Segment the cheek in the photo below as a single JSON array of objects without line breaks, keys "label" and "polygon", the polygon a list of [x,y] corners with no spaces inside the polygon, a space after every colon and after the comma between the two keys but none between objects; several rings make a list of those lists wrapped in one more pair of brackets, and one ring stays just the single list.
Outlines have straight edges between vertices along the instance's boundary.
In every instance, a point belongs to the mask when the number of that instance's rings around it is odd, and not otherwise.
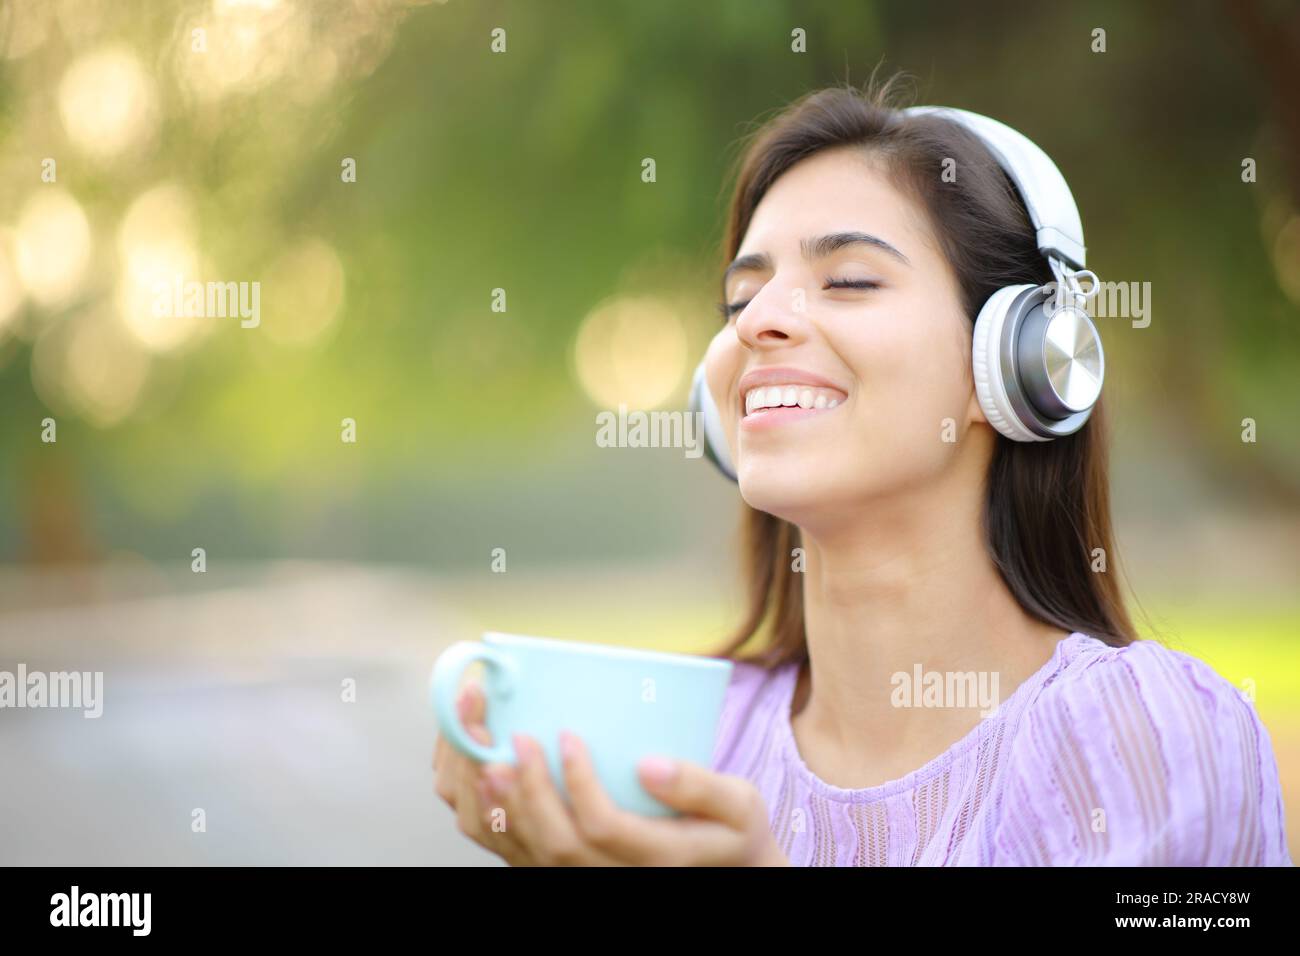
[{"label": "cheek", "polygon": [[725,330],[714,337],[705,353],[705,377],[711,393],[718,404],[725,421],[728,416],[727,399],[737,379],[741,358],[739,347],[734,334]]},{"label": "cheek", "polygon": [[845,356],[858,380],[854,407],[855,428],[874,457],[885,466],[893,459],[899,464],[924,458],[941,459],[951,452],[965,425],[965,414],[973,385],[970,375],[969,343],[963,344],[963,329],[953,323],[915,322],[885,326],[868,337],[859,337]]},{"label": "cheek", "polygon": [[732,461],[736,460],[738,452],[737,445],[738,413],[735,407],[735,391],[744,358],[734,332],[723,330],[711,342],[704,356],[705,380],[709,393],[718,409]]}]

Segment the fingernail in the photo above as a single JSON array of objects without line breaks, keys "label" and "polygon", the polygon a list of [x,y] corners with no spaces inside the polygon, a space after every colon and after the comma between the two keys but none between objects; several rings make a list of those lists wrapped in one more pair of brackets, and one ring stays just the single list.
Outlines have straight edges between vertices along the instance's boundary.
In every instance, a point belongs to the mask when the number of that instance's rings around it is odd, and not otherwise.
[{"label": "fingernail", "polygon": [[486,787],[490,795],[494,798],[504,796],[508,788],[505,769],[497,767],[486,767],[483,772]]},{"label": "fingernail", "polygon": [[640,763],[640,768],[645,779],[654,786],[662,786],[670,783],[676,773],[676,765],[674,761],[662,757],[654,756],[643,759]]},{"label": "fingernail", "polygon": [[515,733],[512,737],[515,753],[521,767],[528,767],[532,758],[532,753],[531,742],[522,734]]},{"label": "fingernail", "polygon": [[562,759],[566,762],[570,762],[577,758],[579,751],[577,740],[573,735],[566,731],[562,731],[560,735],[560,743]]},{"label": "fingernail", "polygon": [[459,693],[456,700],[456,706],[457,712],[462,720],[467,719],[468,693],[468,689],[462,689]]}]

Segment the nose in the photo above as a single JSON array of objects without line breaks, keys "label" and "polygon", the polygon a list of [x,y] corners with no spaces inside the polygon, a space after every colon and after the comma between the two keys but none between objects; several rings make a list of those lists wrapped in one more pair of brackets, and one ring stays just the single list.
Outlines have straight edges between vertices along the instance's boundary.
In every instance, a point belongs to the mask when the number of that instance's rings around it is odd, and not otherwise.
[{"label": "nose", "polygon": [[807,336],[808,320],[803,305],[807,297],[804,290],[779,283],[774,278],[766,283],[737,317],[736,334],[742,343],[752,349],[760,349],[787,346],[803,340]]}]

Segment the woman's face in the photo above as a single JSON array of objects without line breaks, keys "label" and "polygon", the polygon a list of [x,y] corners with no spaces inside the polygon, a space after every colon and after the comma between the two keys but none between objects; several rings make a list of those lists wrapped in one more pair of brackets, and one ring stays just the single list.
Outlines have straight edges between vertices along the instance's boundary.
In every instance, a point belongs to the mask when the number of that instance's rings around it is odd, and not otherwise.
[{"label": "woman's face", "polygon": [[725,302],[735,309],[707,350],[706,377],[726,428],[742,496],[749,505],[805,527],[853,505],[901,493],[922,493],[954,466],[969,422],[984,421],[974,394],[970,368],[971,323],[961,308],[956,279],[932,236],[922,208],[896,189],[870,159],[851,149],[822,150],[790,168],[773,185],[758,205],[725,283]]}]

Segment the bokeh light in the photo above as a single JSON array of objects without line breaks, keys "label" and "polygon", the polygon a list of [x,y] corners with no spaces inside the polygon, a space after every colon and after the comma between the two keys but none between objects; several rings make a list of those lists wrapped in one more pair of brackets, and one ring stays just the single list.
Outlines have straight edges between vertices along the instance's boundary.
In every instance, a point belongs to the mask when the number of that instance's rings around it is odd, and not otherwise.
[{"label": "bokeh light", "polygon": [[214,100],[232,93],[252,91],[276,79],[308,57],[311,48],[310,21],[306,12],[283,0],[214,0],[210,9],[189,19],[177,48],[177,63],[182,80],[190,92],[200,100]]},{"label": "bokeh light", "polygon": [[137,56],[125,46],[110,46],[81,57],[68,68],[59,87],[59,103],[61,118],[70,140],[87,155],[100,160],[114,157],[130,148],[139,149],[151,142],[158,120],[157,96],[152,79],[145,72]]},{"label": "bokeh light", "polygon": [[7,328],[14,319],[23,300],[23,289],[13,261],[14,238],[10,230],[0,230],[0,342],[5,337]]},{"label": "bokeh light", "polygon": [[117,244],[122,266],[117,295],[117,305],[126,327],[144,346],[156,351],[170,350],[190,341],[211,325],[204,317],[179,314],[157,314],[155,303],[160,295],[167,295],[169,304],[173,304],[171,292],[178,276],[182,282],[202,281],[200,256],[196,244],[197,228],[191,199],[183,187],[169,182],[151,188],[133,201],[118,231]]},{"label": "bokeh light", "polygon": [[1292,303],[1300,307],[1300,215],[1292,214],[1281,227],[1272,245],[1272,258],[1279,285]]},{"label": "bokeh light", "polygon": [[16,240],[16,263],[18,275],[28,293],[38,303],[48,308],[55,308],[71,300],[81,288],[89,266],[92,244],[90,226],[80,204],[65,191],[55,186],[45,186],[33,193],[24,205],[19,217]]},{"label": "bokeh light", "polygon": [[578,379],[585,392],[599,407],[612,409],[623,403],[631,409],[651,409],[664,403],[676,391],[685,371],[688,352],[688,335],[674,308],[653,296],[617,298],[601,304],[584,319],[574,345],[574,361]]},{"label": "bokeh light", "polygon": [[98,308],[47,327],[34,346],[32,368],[33,382],[40,397],[52,409],[74,413],[101,427],[109,427],[122,421],[135,409],[141,397],[149,369],[149,359],[110,310]]}]

